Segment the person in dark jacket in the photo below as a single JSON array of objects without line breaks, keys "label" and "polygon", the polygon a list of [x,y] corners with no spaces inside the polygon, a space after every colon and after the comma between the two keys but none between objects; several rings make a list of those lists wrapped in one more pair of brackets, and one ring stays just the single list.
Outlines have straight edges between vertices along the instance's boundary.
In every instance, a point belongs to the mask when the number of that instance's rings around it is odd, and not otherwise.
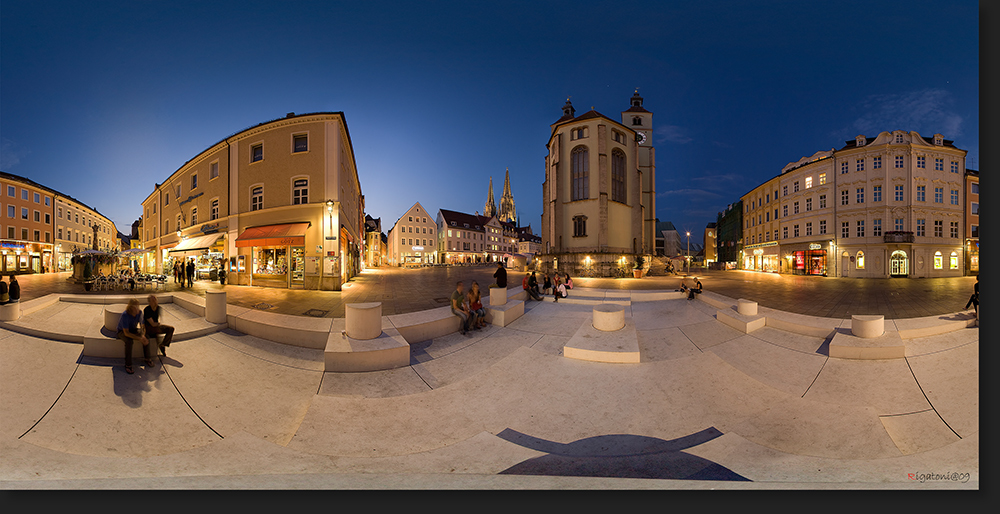
[{"label": "person in dark jacket", "polygon": [[195,270],[195,266],[193,260],[189,260],[186,266],[187,287],[191,287],[193,285],[193,281]]},{"label": "person in dark jacket", "polygon": [[[16,279],[15,275],[11,274],[9,276],[9,282],[8,291],[9,299],[7,303],[12,303],[19,302],[20,296],[20,288],[19,284]],[[978,290],[978,283],[977,285],[977,292]]]},{"label": "person in dark jacket", "polygon": [[493,276],[495,277],[496,281],[496,286],[498,287],[507,288],[507,274],[506,270],[502,261],[499,261],[497,269]]},{"label": "person in dark jacket", "polygon": [[976,282],[974,286],[974,293],[970,297],[970,299],[964,309],[968,309],[970,305],[974,306],[977,318],[978,319],[979,290],[979,278],[977,274]]},{"label": "person in dark jacket", "polygon": [[0,305],[9,303],[9,293],[8,284],[0,278]]}]

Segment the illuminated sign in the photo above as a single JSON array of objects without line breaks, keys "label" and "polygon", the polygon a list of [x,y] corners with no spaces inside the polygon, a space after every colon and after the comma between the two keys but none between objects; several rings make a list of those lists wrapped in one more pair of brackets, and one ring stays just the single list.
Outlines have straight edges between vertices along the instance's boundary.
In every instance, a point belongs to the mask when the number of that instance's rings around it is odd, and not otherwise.
[{"label": "illuminated sign", "polygon": [[417,251],[423,251],[424,249],[424,247],[422,246],[414,246],[413,245],[412,250]]},{"label": "illuminated sign", "polygon": [[807,247],[811,250],[817,250],[822,249],[822,245],[819,243],[810,243]]}]

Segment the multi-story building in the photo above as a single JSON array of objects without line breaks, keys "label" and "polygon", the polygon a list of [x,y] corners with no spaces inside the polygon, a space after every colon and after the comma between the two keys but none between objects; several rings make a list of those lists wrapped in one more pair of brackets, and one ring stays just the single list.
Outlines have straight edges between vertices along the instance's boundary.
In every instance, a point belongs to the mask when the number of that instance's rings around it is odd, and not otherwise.
[{"label": "multi-story building", "polygon": [[966,275],[979,275],[979,208],[980,204],[979,197],[979,170],[965,169],[965,176],[966,207],[965,216],[965,249]]},{"label": "multi-story building", "polygon": [[634,256],[653,254],[655,242],[655,172],[654,151],[651,140],[652,114],[642,106],[643,98],[636,92],[631,99],[631,107],[621,113],[621,123],[592,110],[577,117],[569,99],[563,107],[563,116],[551,125],[550,137],[546,145],[545,172],[541,237],[543,241],[542,269],[609,276],[615,267],[630,267]]},{"label": "multi-story building", "polygon": [[657,218],[655,221],[655,254],[660,256],[675,257],[683,254],[684,250],[679,233],[671,221],[661,221]]},{"label": "multi-story building", "polygon": [[431,264],[438,262],[437,225],[433,217],[417,202],[398,219],[388,234],[387,257],[389,264],[397,266]]},{"label": "multi-story building", "polygon": [[381,218],[374,218],[366,214],[365,219],[365,267],[378,267],[382,265],[385,254],[381,239],[382,232],[381,229]]},{"label": "multi-story building", "polygon": [[54,212],[56,265],[60,271],[69,271],[73,269],[71,261],[74,253],[92,248],[108,252],[123,249],[117,236],[118,231],[114,223],[95,209],[69,196],[56,193]]},{"label": "multi-story building", "polygon": [[436,221],[438,226],[438,247],[441,257],[441,262],[449,264],[495,262],[499,260],[506,260],[517,251],[518,231],[514,223],[500,221],[496,215],[487,217],[476,214],[469,214],[440,208]]},{"label": "multi-story building", "polygon": [[742,200],[727,206],[725,210],[717,214],[716,229],[716,249],[719,269],[735,269],[742,265],[743,241],[743,204]]},{"label": "multi-story building", "polygon": [[142,238],[146,249],[155,253],[149,261],[155,271],[168,273],[176,260],[195,259],[200,277],[214,268],[229,266],[227,282],[240,285],[335,290],[360,271],[364,239],[364,202],[349,133],[343,112],[324,112],[299,115],[290,112],[286,117],[261,123],[225,138],[190,159],[155,188],[143,202]]},{"label": "multi-story building", "polygon": [[716,240],[716,222],[712,222],[707,224],[704,235],[704,265],[707,267],[711,266],[717,261]]},{"label": "multi-story building", "polygon": [[[962,274],[963,183],[965,152],[937,133],[929,142],[915,132],[883,132],[872,140],[860,135],[840,149],[820,152],[785,166],[781,173],[742,197],[745,217],[743,221],[744,269],[856,277],[912,276],[917,277],[953,276]],[[763,253],[776,246],[780,256],[776,271]],[[768,206],[768,195],[780,194],[777,205]],[[759,250],[764,264],[752,253]]]},{"label": "multi-story building", "polygon": [[516,252],[528,256],[529,260],[541,250],[541,236],[534,235],[530,225],[516,228],[517,238],[517,243]]},{"label": "multi-story building", "polygon": [[57,192],[26,178],[0,171],[0,208],[3,212],[3,227],[0,236],[0,269],[4,273],[42,273],[53,270],[54,234],[52,214]]}]

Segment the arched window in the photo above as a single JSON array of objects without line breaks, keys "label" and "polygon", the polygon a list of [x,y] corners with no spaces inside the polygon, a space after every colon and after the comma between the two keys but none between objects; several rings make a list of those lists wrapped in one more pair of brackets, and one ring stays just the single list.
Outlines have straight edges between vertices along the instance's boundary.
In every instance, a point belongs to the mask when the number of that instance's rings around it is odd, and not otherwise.
[{"label": "arched window", "polygon": [[611,162],[612,166],[612,183],[611,200],[619,202],[626,203],[626,159],[625,154],[621,151],[616,149],[612,151],[612,157]]},{"label": "arched window", "polygon": [[942,269],[943,267],[943,257],[940,251],[936,251],[934,255],[934,269]]},{"label": "arched window", "polygon": [[582,237],[586,236],[586,225],[587,217],[581,215],[573,217],[573,237]]},{"label": "arched window", "polygon": [[864,269],[865,265],[865,261],[864,263],[865,258],[864,254],[862,251],[858,251],[856,257],[856,268],[859,269]]},{"label": "arched window", "polygon": [[950,269],[958,269],[958,257],[957,253],[953,251],[950,255]]},{"label": "arched window", "polygon": [[587,147],[581,146],[574,149],[571,154],[572,193],[571,200],[580,200],[588,198],[589,190],[589,153]]}]

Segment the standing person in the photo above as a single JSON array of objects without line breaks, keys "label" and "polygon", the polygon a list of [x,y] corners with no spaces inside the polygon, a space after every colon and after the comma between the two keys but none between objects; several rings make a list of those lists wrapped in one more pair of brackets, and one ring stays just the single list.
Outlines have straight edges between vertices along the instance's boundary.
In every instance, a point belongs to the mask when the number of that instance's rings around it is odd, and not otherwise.
[{"label": "standing person", "polygon": [[481,300],[481,294],[480,287],[476,281],[473,281],[470,290],[468,299],[470,311],[476,317],[473,325],[476,330],[479,330],[486,325],[485,318],[485,310]]},{"label": "standing person", "polygon": [[153,362],[150,353],[149,342],[143,332],[142,313],[139,308],[139,302],[134,298],[129,300],[126,310],[121,315],[117,328],[117,338],[123,341],[125,345],[125,369],[128,374],[133,374],[132,359],[133,342],[138,341],[142,344],[146,367],[153,367]]},{"label": "standing person", "polygon": [[[9,279],[8,294],[9,298],[7,303],[14,303],[19,302],[20,296],[20,287],[18,283],[14,274],[10,274]],[[978,285],[977,288],[978,291]]]},{"label": "standing person", "polygon": [[223,264],[220,268],[218,272],[218,277],[221,285],[225,285],[226,273],[225,264]]},{"label": "standing person", "polygon": [[493,276],[496,280],[496,287],[507,288],[507,274],[506,270],[502,261],[498,261],[498,267]]},{"label": "standing person", "polygon": [[553,285],[549,274],[547,272],[544,276],[544,280],[543,284],[542,289],[543,294],[549,294],[549,290],[553,288]]},{"label": "standing person", "polygon": [[180,282],[179,263],[178,261],[175,261],[173,265],[173,276],[175,280],[175,284],[179,282]]},{"label": "standing person", "polygon": [[193,287],[193,281],[195,270],[194,260],[189,260],[186,267],[187,283],[188,287]]},{"label": "standing person", "polygon": [[977,273],[976,282],[974,288],[974,293],[970,297],[970,299],[964,309],[968,309],[970,305],[974,306],[976,314],[977,320],[978,318],[979,290],[979,277]]},{"label": "standing person", "polygon": [[153,295],[149,295],[147,298],[148,305],[143,309],[143,318],[145,333],[146,335],[155,337],[159,334],[165,334],[163,342],[158,345],[158,349],[166,356],[166,348],[171,344],[174,331],[174,327],[160,323],[159,321],[163,311],[158,305],[157,298]]},{"label": "standing person", "polygon": [[553,292],[554,298],[554,302],[558,302],[558,298],[564,298],[567,296],[566,287],[558,275],[556,275],[556,282],[555,287]]},{"label": "standing person", "polygon": [[456,282],[456,290],[452,293],[451,300],[451,309],[452,313],[460,317],[461,321],[461,334],[467,335],[470,328],[470,322],[472,315],[467,306],[467,299],[464,290],[464,285],[462,281]]},{"label": "standing person", "polygon": [[530,286],[530,274],[526,274],[522,281],[522,289],[526,292],[528,296],[537,301],[541,301],[542,299],[540,295]]}]

